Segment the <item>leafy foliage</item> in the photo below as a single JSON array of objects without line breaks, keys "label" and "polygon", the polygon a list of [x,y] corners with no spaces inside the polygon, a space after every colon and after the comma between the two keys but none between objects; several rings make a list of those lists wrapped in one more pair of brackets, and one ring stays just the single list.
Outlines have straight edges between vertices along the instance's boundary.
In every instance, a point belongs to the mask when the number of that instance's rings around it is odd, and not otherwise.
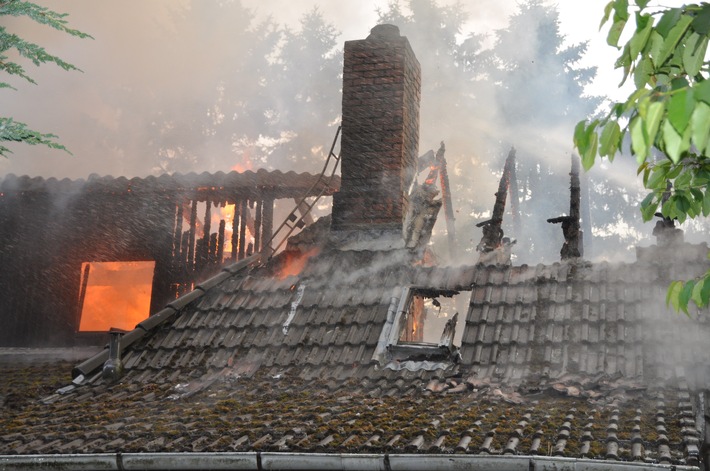
[{"label": "leafy foliage", "polygon": [[[636,158],[644,185],[650,192],[640,205],[644,221],[651,220],[659,209],[663,217],[680,220],[710,215],[710,160],[707,156],[710,149],[710,82],[706,55],[710,33],[710,4],[704,2],[676,8],[650,8],[648,0],[636,0],[631,6],[628,0],[612,0],[605,7],[602,25],[611,22],[606,42],[622,51],[615,65],[623,70],[622,84],[631,78],[636,88],[624,102],[615,103],[606,117],[578,123],[574,132],[574,142],[581,154],[584,167],[589,170],[598,155],[610,160],[625,147],[626,137],[630,137],[630,151]],[[707,306],[710,296],[710,272],[696,280],[673,282],[668,289],[667,304],[688,314],[688,305],[691,301],[699,307]],[[621,47],[619,40],[624,30],[635,23],[635,29],[630,39]]]},{"label": "leafy foliage", "polygon": [[[53,63],[65,70],[79,70],[78,68],[56,56],[48,53],[43,47],[25,40],[18,36],[7,31],[4,26],[0,26],[0,71],[12,76],[16,76],[32,84],[36,83],[28,74],[21,64],[10,59],[10,53],[31,61],[36,67],[46,63]],[[69,27],[65,19],[66,14],[58,13],[30,2],[19,0],[0,1],[0,17],[4,15],[17,16],[25,16],[38,23],[46,25],[73,36],[82,38],[91,37],[87,34]],[[0,118],[0,142],[6,141],[22,142],[32,145],[45,145],[49,147],[68,151],[64,146],[56,142],[57,135],[45,134],[29,129],[26,124],[15,121],[11,118]],[[7,147],[0,145],[0,156],[6,157],[11,152]],[[17,89],[4,81],[0,81],[0,88]]]}]

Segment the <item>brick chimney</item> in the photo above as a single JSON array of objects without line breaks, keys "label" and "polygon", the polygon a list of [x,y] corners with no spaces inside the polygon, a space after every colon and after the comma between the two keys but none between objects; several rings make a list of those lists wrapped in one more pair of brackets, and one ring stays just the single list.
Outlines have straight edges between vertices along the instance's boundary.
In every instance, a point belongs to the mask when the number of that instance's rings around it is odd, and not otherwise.
[{"label": "brick chimney", "polygon": [[406,37],[400,36],[397,26],[384,24],[374,27],[366,40],[346,41],[344,49],[341,154],[341,189],[334,195],[332,229],[338,231],[369,229],[401,234],[408,207],[407,191],[415,175],[418,152],[420,85],[420,66]]}]

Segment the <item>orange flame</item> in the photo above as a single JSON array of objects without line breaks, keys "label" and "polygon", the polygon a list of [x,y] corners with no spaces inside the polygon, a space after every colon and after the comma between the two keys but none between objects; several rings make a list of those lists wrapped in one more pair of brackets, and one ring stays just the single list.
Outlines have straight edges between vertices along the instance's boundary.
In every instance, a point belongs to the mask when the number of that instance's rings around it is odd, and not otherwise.
[{"label": "orange flame", "polygon": [[242,155],[242,161],[235,164],[230,170],[242,173],[248,170],[253,170],[253,164],[251,158],[246,150]]},{"label": "orange flame", "polygon": [[301,273],[309,258],[319,253],[319,248],[315,248],[303,253],[284,252],[285,259],[283,264],[277,275],[278,279],[284,279],[290,276],[296,276]]},{"label": "orange flame", "polygon": [[[112,327],[127,330],[131,330],[149,315],[155,261],[131,261],[129,262],[89,262],[82,264],[82,284],[86,284],[80,322],[79,331],[107,331]],[[83,280],[84,272],[88,264],[88,280]]]}]

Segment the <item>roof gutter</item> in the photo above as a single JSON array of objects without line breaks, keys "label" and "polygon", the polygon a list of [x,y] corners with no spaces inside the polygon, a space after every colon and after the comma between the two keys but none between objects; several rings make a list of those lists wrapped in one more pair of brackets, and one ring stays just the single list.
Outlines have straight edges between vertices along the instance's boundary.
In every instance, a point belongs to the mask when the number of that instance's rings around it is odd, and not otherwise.
[{"label": "roof gutter", "polygon": [[545,456],[483,455],[467,455],[367,454],[283,453],[271,452],[230,452],[226,453],[131,453],[97,454],[15,455],[0,455],[0,469],[27,470],[69,469],[76,470],[189,470],[194,469],[229,470],[371,470],[375,471],[394,470],[438,470],[463,469],[470,466],[493,471],[523,471],[553,469],[557,471],[599,471],[608,470],[625,471],[656,470],[698,471],[700,467],[694,466],[581,459]]}]

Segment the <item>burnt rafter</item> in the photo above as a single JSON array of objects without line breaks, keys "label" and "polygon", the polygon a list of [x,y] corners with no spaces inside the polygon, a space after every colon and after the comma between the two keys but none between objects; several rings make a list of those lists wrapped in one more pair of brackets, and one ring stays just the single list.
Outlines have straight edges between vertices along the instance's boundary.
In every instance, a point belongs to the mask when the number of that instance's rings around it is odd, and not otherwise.
[{"label": "burnt rafter", "polygon": [[[448,242],[450,255],[454,257],[456,252],[454,220],[453,209],[445,156],[445,145],[442,141],[436,155],[431,149],[420,157],[418,163],[418,169],[429,168],[429,172],[422,185],[416,185],[410,196],[410,209],[405,229],[405,238],[408,248],[423,247],[428,243],[439,210],[443,206],[446,218]],[[437,176],[439,180],[441,189],[441,199],[435,199],[439,192],[436,187]]]},{"label": "burnt rafter", "polygon": [[583,256],[583,235],[580,223],[580,214],[581,190],[579,172],[579,158],[573,154],[571,158],[570,187],[570,215],[546,219],[550,223],[560,223],[562,228],[565,241],[560,252],[562,259],[579,258]]},{"label": "burnt rafter", "polygon": [[[504,166],[503,175],[501,176],[491,219],[476,224],[477,227],[481,227],[483,234],[481,240],[477,246],[477,251],[481,253],[479,260],[481,262],[510,263],[510,258],[509,249],[516,241],[504,237],[504,233],[502,229],[502,223],[505,210],[507,195],[511,184],[511,180],[515,180],[515,160],[516,152],[514,147],[511,147]],[[498,257],[490,257],[491,253],[497,250],[505,252],[502,258]],[[511,205],[515,200],[517,195],[512,195],[511,200]]]}]

